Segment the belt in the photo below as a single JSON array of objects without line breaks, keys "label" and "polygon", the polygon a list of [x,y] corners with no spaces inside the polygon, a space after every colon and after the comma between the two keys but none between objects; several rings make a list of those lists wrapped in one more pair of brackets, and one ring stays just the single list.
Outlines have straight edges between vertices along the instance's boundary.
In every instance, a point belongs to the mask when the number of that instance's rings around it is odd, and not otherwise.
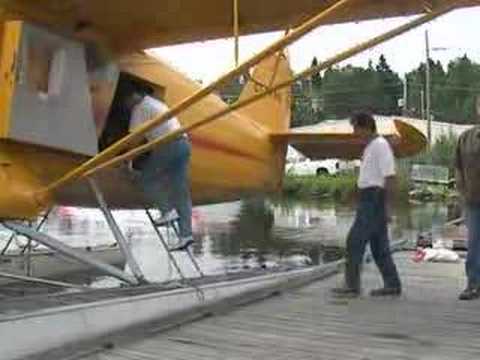
[{"label": "belt", "polygon": [[363,192],[361,191],[370,192],[377,192],[384,191],[384,188],[377,186],[373,186],[371,187],[363,188],[359,188],[360,191]]}]

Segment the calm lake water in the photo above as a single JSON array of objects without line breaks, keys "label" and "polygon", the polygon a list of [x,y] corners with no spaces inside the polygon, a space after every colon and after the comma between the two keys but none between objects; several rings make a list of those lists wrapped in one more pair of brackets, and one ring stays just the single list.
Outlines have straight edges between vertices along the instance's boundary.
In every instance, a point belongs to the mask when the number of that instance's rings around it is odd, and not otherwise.
[{"label": "calm lake water", "polygon": [[[249,200],[223,204],[195,207],[193,217],[195,243],[192,251],[205,274],[218,274],[264,268],[308,266],[334,260],[342,256],[346,235],[353,220],[354,205],[339,205],[323,200],[301,201]],[[175,279],[177,275],[143,211],[118,211],[114,214],[128,240],[134,254],[148,281],[163,281]],[[114,243],[114,239],[100,211],[91,209],[59,208],[47,221],[44,230],[71,246],[82,247]],[[437,232],[443,223],[456,215],[453,209],[444,204],[431,203],[397,208],[390,231],[393,240],[406,239],[414,243],[418,234],[427,231]],[[96,275],[92,275],[87,282],[94,286],[118,286],[117,280]],[[185,254],[179,252],[176,257],[189,277],[196,273]],[[8,233],[2,231],[0,244],[4,243]],[[25,239],[18,239],[13,247],[25,244]],[[85,278],[78,280],[73,278],[64,280],[85,282]]]}]

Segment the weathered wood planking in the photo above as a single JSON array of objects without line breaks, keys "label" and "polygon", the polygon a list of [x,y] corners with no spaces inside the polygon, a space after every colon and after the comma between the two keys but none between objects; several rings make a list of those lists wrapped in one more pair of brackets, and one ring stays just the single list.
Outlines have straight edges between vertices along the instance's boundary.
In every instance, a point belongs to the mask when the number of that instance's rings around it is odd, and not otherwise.
[{"label": "weathered wood planking", "polygon": [[[238,308],[229,313],[205,319],[164,332],[154,333],[150,337],[127,343],[118,344],[111,350],[78,358],[83,360],[168,359],[354,359],[360,360],[375,359],[478,359],[480,355],[480,343],[477,336],[480,331],[480,301],[460,302],[456,298],[464,283],[463,264],[452,264],[412,263],[409,254],[404,253],[396,256],[405,288],[405,293],[400,299],[372,299],[366,295],[356,300],[342,300],[331,298],[328,288],[341,284],[341,276],[317,282],[307,287],[285,293],[262,302]],[[366,290],[381,284],[380,279],[373,265],[368,265],[364,274]]]}]

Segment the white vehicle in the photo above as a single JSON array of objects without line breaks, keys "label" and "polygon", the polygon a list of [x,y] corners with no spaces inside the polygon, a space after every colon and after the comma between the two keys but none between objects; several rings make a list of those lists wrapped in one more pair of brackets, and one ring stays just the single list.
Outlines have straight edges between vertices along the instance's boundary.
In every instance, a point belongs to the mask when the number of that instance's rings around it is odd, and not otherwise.
[{"label": "white vehicle", "polygon": [[341,164],[340,160],[336,159],[315,160],[305,159],[305,160],[289,163],[286,166],[286,174],[303,175],[334,175],[338,173],[341,169]]}]

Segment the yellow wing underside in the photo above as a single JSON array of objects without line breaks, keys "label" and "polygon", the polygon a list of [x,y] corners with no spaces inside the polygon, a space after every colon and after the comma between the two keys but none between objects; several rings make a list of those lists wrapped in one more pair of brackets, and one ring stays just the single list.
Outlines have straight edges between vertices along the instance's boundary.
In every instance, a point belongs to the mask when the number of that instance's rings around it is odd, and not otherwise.
[{"label": "yellow wing underside", "polygon": [[[158,46],[218,38],[231,36],[233,32],[233,0],[100,0],[0,0],[0,15],[3,20],[26,20],[47,26],[59,32],[72,34],[80,28],[85,29],[94,34],[95,39],[118,52],[142,49]],[[240,35],[283,29],[297,25],[336,2],[331,0],[240,0],[239,7]],[[389,1],[367,0],[352,0],[350,6],[346,10],[329,20],[329,24],[423,13],[441,5],[452,2],[452,0],[401,0]],[[479,5],[478,0],[459,1],[459,7]]]},{"label": "yellow wing underside", "polygon": [[[325,122],[319,126],[293,129],[287,132],[275,133],[271,135],[272,141],[283,141],[287,142],[306,156],[312,159],[337,158],[348,159],[360,158],[364,147],[364,141],[353,134],[352,129],[348,121],[342,120],[341,121]],[[405,157],[412,156],[424,149],[427,143],[426,137],[416,128],[399,119],[389,120],[377,121],[377,125],[379,134],[386,137],[389,141],[395,153],[396,157]]]}]

